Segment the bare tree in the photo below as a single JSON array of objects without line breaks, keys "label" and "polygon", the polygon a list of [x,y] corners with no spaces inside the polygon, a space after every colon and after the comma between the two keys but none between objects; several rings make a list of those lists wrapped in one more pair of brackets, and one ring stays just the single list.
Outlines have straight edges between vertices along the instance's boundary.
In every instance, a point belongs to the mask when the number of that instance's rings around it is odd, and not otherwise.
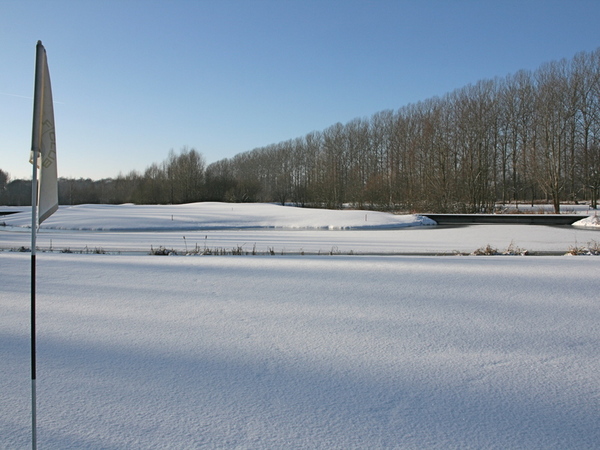
[{"label": "bare tree", "polygon": [[565,163],[568,140],[567,136],[569,125],[574,114],[568,99],[568,82],[565,70],[566,62],[557,63],[549,63],[536,72],[538,83],[538,92],[536,106],[536,126],[537,142],[539,151],[538,156],[537,179],[542,189],[551,199],[556,213],[560,213],[560,206],[561,196],[567,183]]}]

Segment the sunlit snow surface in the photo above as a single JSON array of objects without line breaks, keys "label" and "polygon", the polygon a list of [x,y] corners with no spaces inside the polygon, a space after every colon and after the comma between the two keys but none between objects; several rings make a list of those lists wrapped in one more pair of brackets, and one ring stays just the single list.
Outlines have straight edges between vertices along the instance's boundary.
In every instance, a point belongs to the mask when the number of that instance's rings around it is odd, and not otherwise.
[{"label": "sunlit snow surface", "polygon": [[[323,254],[335,253],[372,254],[437,254],[470,253],[479,248],[489,245],[503,252],[510,247],[535,252],[567,252],[570,248],[584,246],[600,241],[599,227],[539,227],[528,225],[480,225],[469,227],[448,227],[430,226],[432,222],[426,217],[415,215],[394,215],[380,212],[347,210],[343,211],[288,207],[266,204],[197,203],[185,205],[139,206],[129,205],[83,205],[61,208],[43,223],[38,235],[37,246],[43,250],[65,251],[150,252],[151,248],[164,247],[182,253],[201,252],[206,249],[230,252],[234,249],[241,249],[245,252],[296,254],[308,253]],[[27,211],[0,218],[0,250],[30,247],[31,212]],[[582,219],[586,218],[589,211],[582,210]],[[590,216],[587,223],[595,218]]]},{"label": "sunlit snow surface", "polygon": [[[597,448],[600,437],[600,344],[599,257],[589,256],[351,256],[342,254],[230,256],[160,256],[113,254],[71,254],[39,251],[37,260],[38,322],[38,446],[45,449],[348,448],[536,448],[575,449]],[[29,281],[30,258],[28,253],[1,251],[0,256],[0,449],[30,448]],[[426,234],[445,235],[450,247],[479,246],[493,241],[501,228],[516,231],[515,243],[527,248],[557,238],[572,246],[596,239],[597,231],[549,227],[475,226],[453,228],[421,227],[396,230],[250,230],[265,235],[264,242],[286,244],[298,232],[305,247],[315,238],[325,251],[330,233],[334,242],[356,244],[356,248],[382,248],[404,233],[416,253],[437,242]],[[144,247],[136,232],[103,232],[114,241],[102,244],[131,249]],[[29,233],[13,229],[0,232],[2,247],[18,246]],[[61,231],[66,246],[100,234],[88,231]],[[142,233],[149,239],[158,234],[184,246],[181,231]]]},{"label": "sunlit snow surface", "polygon": [[575,226],[582,227],[600,228],[600,218],[595,214],[574,223]]},{"label": "sunlit snow surface", "polygon": [[[271,204],[261,204],[249,203],[237,204],[205,202],[179,205],[82,205],[61,207],[58,212],[45,221],[41,227],[45,229],[103,231],[158,231],[239,229],[258,228],[317,229],[366,229],[397,228],[436,223],[425,217],[410,215],[394,215],[381,212],[357,210],[332,210],[290,207]],[[6,218],[6,224],[20,227],[32,225],[29,211]]]}]

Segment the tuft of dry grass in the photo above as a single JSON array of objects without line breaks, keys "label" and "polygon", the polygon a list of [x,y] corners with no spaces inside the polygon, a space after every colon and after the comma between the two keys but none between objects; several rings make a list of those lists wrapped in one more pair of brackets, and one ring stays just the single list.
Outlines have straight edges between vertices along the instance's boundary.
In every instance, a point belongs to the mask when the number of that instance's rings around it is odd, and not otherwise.
[{"label": "tuft of dry grass", "polygon": [[497,255],[499,254],[498,249],[497,249],[493,247],[489,244],[487,244],[487,246],[476,249],[472,254],[472,255],[479,256],[486,256]]},{"label": "tuft of dry grass", "polygon": [[177,255],[176,251],[177,250],[165,248],[167,247],[160,246],[157,248],[155,248],[151,246],[151,249],[150,254],[153,255],[164,256]]},{"label": "tuft of dry grass", "polygon": [[513,255],[513,256],[517,255],[524,256],[529,255],[529,251],[525,249],[523,249],[515,245],[513,241],[512,240],[510,244],[507,248],[502,254],[505,255]]},{"label": "tuft of dry grass", "polygon": [[511,242],[507,249],[501,252],[496,248],[488,244],[475,250],[471,255],[480,256],[508,255],[515,256],[519,255],[521,256],[530,255],[529,251],[521,248],[515,245],[514,242]]},{"label": "tuft of dry grass", "polygon": [[600,245],[597,241],[593,240],[588,242],[587,246],[579,246],[577,245],[569,247],[569,249],[566,254],[567,255],[577,256],[586,255],[600,255]]}]

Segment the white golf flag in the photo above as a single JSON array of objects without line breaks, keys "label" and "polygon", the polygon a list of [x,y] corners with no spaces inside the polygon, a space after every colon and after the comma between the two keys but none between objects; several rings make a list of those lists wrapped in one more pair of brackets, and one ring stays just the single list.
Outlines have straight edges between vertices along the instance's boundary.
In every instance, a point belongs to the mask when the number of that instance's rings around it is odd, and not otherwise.
[{"label": "white golf flag", "polygon": [[38,224],[40,224],[58,209],[58,193],[55,126],[51,86],[45,49],[39,40],[37,46],[36,73],[34,103],[34,118],[32,138],[32,149],[38,149],[38,157],[37,166],[40,170],[38,188]]}]

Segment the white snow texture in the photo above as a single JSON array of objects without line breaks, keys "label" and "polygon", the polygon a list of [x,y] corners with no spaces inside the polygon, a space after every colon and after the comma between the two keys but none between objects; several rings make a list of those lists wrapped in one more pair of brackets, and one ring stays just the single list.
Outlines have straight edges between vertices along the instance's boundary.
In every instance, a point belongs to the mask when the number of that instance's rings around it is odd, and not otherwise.
[{"label": "white snow texture", "polygon": [[[600,441],[600,345],[599,258],[594,256],[462,256],[285,254],[249,256],[169,256],[63,253],[57,251],[37,253],[37,352],[38,444],[40,449],[288,449],[456,449],[461,448],[594,449]],[[388,217],[371,212],[310,212],[304,217],[288,208],[263,205],[244,216],[246,205],[212,205],[213,217],[201,219],[188,207],[98,207],[62,208],[43,225],[64,230],[50,236],[76,248],[87,238],[129,250],[148,249],[136,232],[106,232],[112,243],[87,230],[154,230],[159,239],[175,241],[175,234],[162,233],[155,213],[164,215],[163,226],[174,233],[170,216],[189,211],[184,222],[200,222],[228,230],[251,223],[270,245],[284,243],[291,234],[277,227],[301,228],[298,246],[326,249],[327,235],[356,249],[381,248],[403,233],[412,244],[409,253],[428,249],[427,233],[457,237],[460,229],[428,227],[390,230],[390,223],[420,225],[418,217]],[[0,250],[0,449],[23,449],[31,447],[29,292],[29,254]],[[27,234],[19,214],[4,218],[8,226],[0,232],[0,246],[20,245]],[[463,237],[447,243],[448,248],[479,247],[495,227],[463,227]],[[521,232],[520,246],[532,248],[557,233],[553,227],[503,227]],[[590,241],[597,231],[573,229],[560,234]],[[366,216],[373,229],[353,231]],[[222,242],[236,234],[219,234],[214,241]],[[48,228],[39,235],[46,246]],[[235,208],[228,224],[226,208]],[[261,207],[273,214],[262,219]],[[135,216],[146,218],[136,226]],[[118,209],[129,212],[119,219]]]}]

